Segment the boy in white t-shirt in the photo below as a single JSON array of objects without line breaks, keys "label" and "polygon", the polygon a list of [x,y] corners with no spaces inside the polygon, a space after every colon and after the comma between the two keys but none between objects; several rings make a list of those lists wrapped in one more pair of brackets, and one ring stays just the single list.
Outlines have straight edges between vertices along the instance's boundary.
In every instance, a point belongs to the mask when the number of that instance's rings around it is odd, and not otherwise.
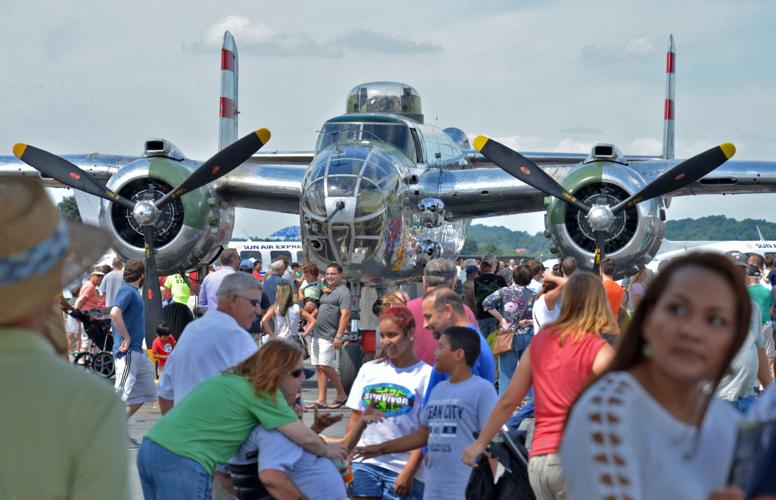
[{"label": "boy in white t-shirt", "polygon": [[472,469],[460,460],[460,456],[467,446],[474,442],[474,432],[479,432],[493,409],[498,399],[494,386],[488,381],[472,375],[471,368],[480,353],[479,333],[464,327],[450,327],[441,334],[436,354],[436,369],[451,376],[433,388],[428,401],[421,414],[421,427],[415,432],[386,442],[356,448],[355,453],[364,458],[402,452],[428,446],[428,465],[426,472],[424,499],[464,499],[466,487]]}]

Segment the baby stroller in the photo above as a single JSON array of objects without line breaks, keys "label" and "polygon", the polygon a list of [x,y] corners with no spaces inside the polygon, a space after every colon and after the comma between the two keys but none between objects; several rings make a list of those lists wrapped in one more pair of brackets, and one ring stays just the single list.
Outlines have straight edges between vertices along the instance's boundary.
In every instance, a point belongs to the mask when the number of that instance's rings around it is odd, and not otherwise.
[{"label": "baby stroller", "polygon": [[513,499],[524,500],[535,500],[535,496],[529,482],[528,473],[528,453],[525,446],[526,431],[509,430],[505,425],[497,436],[489,445],[487,449],[491,456],[499,462],[499,472],[503,467],[503,472],[496,482],[491,471],[490,464],[484,455],[480,456],[477,465],[472,472],[466,491],[466,499],[487,500]]},{"label": "baby stroller", "polygon": [[80,352],[75,355],[73,363],[77,366],[92,371],[105,378],[110,378],[115,375],[114,358],[112,353],[113,343],[113,337],[111,331],[110,308],[99,308],[86,311],[82,310],[73,310],[69,312],[70,316],[81,321],[89,341],[87,350]]}]

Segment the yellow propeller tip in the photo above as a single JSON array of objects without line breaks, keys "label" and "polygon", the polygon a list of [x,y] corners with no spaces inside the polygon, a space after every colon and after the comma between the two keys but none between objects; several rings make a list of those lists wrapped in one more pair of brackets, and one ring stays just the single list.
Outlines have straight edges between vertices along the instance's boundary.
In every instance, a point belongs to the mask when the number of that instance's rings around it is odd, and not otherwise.
[{"label": "yellow propeller tip", "polygon": [[473,141],[473,145],[476,150],[481,151],[484,147],[487,142],[488,142],[489,138],[485,136],[481,135],[478,135]]},{"label": "yellow propeller tip", "polygon": [[265,128],[263,128],[256,131],[256,134],[264,145],[265,144],[270,140],[271,134],[269,130]]},{"label": "yellow propeller tip", "polygon": [[733,157],[736,152],[736,148],[735,148],[734,144],[728,142],[728,143],[721,144],[720,147],[727,159],[729,159]]},{"label": "yellow propeller tip", "polygon": [[18,143],[13,146],[13,152],[16,157],[20,159],[23,155],[28,145],[20,143]]}]

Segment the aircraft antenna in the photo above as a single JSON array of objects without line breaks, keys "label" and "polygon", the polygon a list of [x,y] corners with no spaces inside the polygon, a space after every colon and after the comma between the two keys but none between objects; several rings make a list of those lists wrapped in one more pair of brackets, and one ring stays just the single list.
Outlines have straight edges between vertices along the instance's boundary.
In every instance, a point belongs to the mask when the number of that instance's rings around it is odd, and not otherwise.
[{"label": "aircraft antenna", "polygon": [[221,53],[221,81],[219,111],[219,151],[237,140],[238,132],[238,56],[235,42],[231,33],[226,30]]},{"label": "aircraft antenna", "polygon": [[664,121],[663,142],[662,159],[674,159],[675,155],[674,145],[675,129],[675,80],[676,58],[675,46],[673,34],[670,34],[668,50],[666,56],[666,91],[664,105]]}]

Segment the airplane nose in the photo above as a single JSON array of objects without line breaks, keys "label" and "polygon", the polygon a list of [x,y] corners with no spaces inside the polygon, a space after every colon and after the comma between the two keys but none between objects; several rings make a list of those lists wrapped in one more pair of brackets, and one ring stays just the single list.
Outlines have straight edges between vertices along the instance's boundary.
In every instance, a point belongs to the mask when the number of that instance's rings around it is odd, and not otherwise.
[{"label": "airplane nose", "polygon": [[396,194],[399,184],[401,159],[391,151],[377,144],[351,144],[334,146],[318,154],[311,165],[304,187],[302,206],[303,218],[303,230],[310,241],[310,248],[321,261],[336,261],[343,265],[360,264],[372,256],[379,245],[384,231],[386,207],[391,204],[389,199]]}]

